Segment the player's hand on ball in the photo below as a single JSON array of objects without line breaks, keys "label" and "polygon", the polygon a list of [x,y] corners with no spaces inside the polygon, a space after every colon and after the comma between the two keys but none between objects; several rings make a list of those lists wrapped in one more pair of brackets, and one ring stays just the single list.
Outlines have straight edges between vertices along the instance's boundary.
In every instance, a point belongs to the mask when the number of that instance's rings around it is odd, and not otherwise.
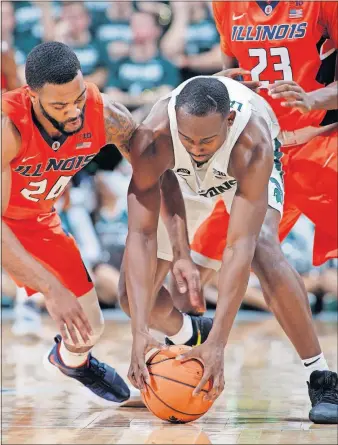
[{"label": "player's hand on ball", "polygon": [[286,99],[280,103],[283,107],[296,108],[301,112],[306,113],[312,110],[313,104],[310,96],[303,89],[303,88],[293,81],[276,81],[275,83],[268,86],[269,94],[273,99]]},{"label": "player's hand on ball", "polygon": [[45,301],[48,312],[57,324],[64,340],[69,340],[71,339],[74,345],[78,345],[80,340],[77,335],[76,330],[78,331],[84,343],[89,343],[89,336],[93,334],[91,326],[80,304],[74,294],[66,288],[56,279],[49,291],[45,293]]},{"label": "player's hand on ball", "polygon": [[182,362],[192,359],[197,359],[203,364],[204,368],[203,376],[198,385],[193,392],[193,395],[197,396],[210,379],[212,382],[212,387],[208,393],[204,397],[205,400],[215,401],[222,392],[224,388],[224,347],[220,344],[215,343],[207,340],[206,342],[199,346],[195,347],[190,351],[175,358]]},{"label": "player's hand on ball", "polygon": [[[221,72],[215,74],[215,75],[220,76],[236,79],[236,77],[246,75],[250,75],[251,77],[251,72],[242,68],[229,68],[231,69],[226,69],[221,71]],[[257,92],[260,86],[261,86],[261,82],[260,81],[256,81],[250,80],[252,81],[238,81],[242,84],[252,90],[256,92]]]},{"label": "player's hand on ball", "polygon": [[182,258],[174,262],[172,271],[176,281],[179,292],[183,294],[184,293],[189,292],[190,301],[192,308],[198,312],[205,312],[205,302],[203,297],[201,293],[201,287],[200,274],[198,269],[196,265],[191,258]]},{"label": "player's hand on ball", "polygon": [[128,377],[133,386],[141,390],[145,390],[145,383],[150,384],[150,378],[145,359],[145,355],[152,349],[167,349],[168,347],[162,344],[152,337],[147,331],[141,333],[139,332],[134,334],[131,357],[131,362],[128,373]]}]

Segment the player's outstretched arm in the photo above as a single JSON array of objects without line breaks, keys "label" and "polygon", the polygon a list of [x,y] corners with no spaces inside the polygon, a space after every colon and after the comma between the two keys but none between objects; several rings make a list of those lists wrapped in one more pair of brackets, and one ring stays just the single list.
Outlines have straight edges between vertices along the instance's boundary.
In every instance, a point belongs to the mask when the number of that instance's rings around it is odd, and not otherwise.
[{"label": "player's outstretched arm", "polygon": [[[65,329],[65,324],[75,345],[79,342],[74,330],[74,326],[77,328],[84,342],[88,341],[91,333],[91,327],[82,309],[75,296],[67,289],[45,268],[28,253],[6,223],[2,217],[2,237],[1,241],[2,249],[2,263],[4,268],[10,275],[18,280],[24,285],[44,294],[47,308],[50,314],[57,324],[64,338],[68,338]],[[11,120],[3,114],[2,119],[2,185],[1,189],[2,207],[2,215],[5,214],[10,198],[12,175],[10,163],[19,153],[21,142],[21,137]]]},{"label": "player's outstretched arm", "polygon": [[[42,267],[24,248],[7,225],[2,218],[2,250],[3,254],[2,258],[3,266],[8,273],[26,285],[43,293],[47,291],[49,272]],[[12,177],[10,162],[18,155],[21,143],[21,138],[13,123],[6,115],[2,115],[2,188],[1,192],[2,204],[2,215],[4,215],[7,209],[10,197]]]},{"label": "player's outstretched arm", "polygon": [[172,271],[177,283],[177,286],[182,295],[188,291],[191,306],[194,311],[201,312],[205,312],[205,303],[201,293],[200,273],[197,267],[191,259],[189,240],[187,230],[187,226],[185,206],[182,193],[175,173],[171,170],[167,170],[162,176],[161,193],[161,215],[167,229],[171,243],[173,252],[173,267]]},{"label": "player's outstretched arm", "polygon": [[336,81],[323,88],[310,92],[306,92],[301,86],[294,81],[286,81],[282,80],[268,86],[269,93],[273,99],[282,100],[281,105],[287,108],[296,108],[303,113],[306,113],[312,110],[334,110],[338,108],[338,82]]},{"label": "player's outstretched arm", "polygon": [[261,229],[268,206],[268,184],[273,164],[273,149],[267,137],[254,143],[249,135],[244,145],[237,145],[233,150],[231,162],[231,174],[238,180],[238,187],[232,204],[228,231],[226,248],[224,252],[219,281],[219,294],[213,327],[206,342],[183,355],[180,359],[196,358],[202,361],[204,365],[204,375],[194,392],[199,393],[208,380],[212,378],[213,386],[205,398],[215,400],[220,394],[224,387],[224,349],[234,320],[246,291],[251,266],[259,233]]},{"label": "player's outstretched arm", "polygon": [[144,382],[150,381],[145,362],[145,355],[152,347],[163,347],[149,335],[149,318],[154,302],[153,288],[157,264],[157,231],[161,200],[160,189],[160,182],[162,174],[172,165],[172,155],[166,145],[162,145],[163,150],[160,150],[159,143],[164,136],[161,130],[156,130],[156,119],[159,117],[155,114],[138,127],[130,142],[130,158],[133,169],[133,173],[128,192],[128,234],[125,255],[125,269],[127,290],[131,315],[133,342],[131,362],[128,376],[132,384],[140,389],[144,389]]},{"label": "player's outstretched arm", "polygon": [[[278,81],[269,86],[269,91],[273,99],[282,100],[281,105],[287,108],[295,108],[304,113],[314,110],[334,110],[338,109],[338,56],[336,58],[335,81],[325,87],[309,92],[304,91],[304,89],[294,81]],[[337,2],[320,2],[320,12],[318,22],[322,28],[323,36],[331,39],[336,49],[338,48],[338,31],[337,20],[338,6]]]},{"label": "player's outstretched arm", "polygon": [[234,320],[246,290],[257,241],[266,214],[268,203],[268,185],[273,165],[273,150],[270,139],[266,138],[257,143],[250,151],[239,146],[234,154],[232,168],[233,174],[238,181],[238,185],[231,210],[226,246],[223,256],[222,267],[220,271],[219,286],[219,296],[214,323],[213,331],[210,335],[211,340],[222,343],[225,347]]}]

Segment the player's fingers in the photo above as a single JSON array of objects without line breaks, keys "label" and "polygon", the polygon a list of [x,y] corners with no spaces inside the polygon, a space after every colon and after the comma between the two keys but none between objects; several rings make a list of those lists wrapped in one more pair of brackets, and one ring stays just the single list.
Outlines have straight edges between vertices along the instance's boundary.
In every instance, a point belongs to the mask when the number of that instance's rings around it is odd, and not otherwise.
[{"label": "player's fingers", "polygon": [[137,383],[137,379],[136,381],[135,374],[133,368],[130,368],[128,374],[128,378],[131,383],[134,387],[138,388]]},{"label": "player's fingers", "polygon": [[302,88],[297,85],[284,84],[286,85],[274,86],[273,88],[269,88],[269,95],[271,95],[280,93],[293,92],[301,93],[303,92]]},{"label": "player's fingers", "polygon": [[232,68],[228,69],[225,69],[217,73],[217,76],[229,77],[232,78],[236,76],[241,75],[244,70],[240,68]]},{"label": "player's fingers", "polygon": [[205,368],[203,376],[200,381],[199,383],[194,390],[192,394],[193,396],[197,396],[201,392],[203,388],[208,382],[210,378],[210,374],[209,373]]},{"label": "player's fingers", "polygon": [[198,271],[192,273],[189,277],[188,282],[188,286],[189,290],[190,300],[193,306],[195,307],[200,305],[200,291],[201,287],[200,280],[200,275]]},{"label": "player's fingers", "polygon": [[268,85],[268,89],[273,89],[282,85],[287,85],[298,86],[297,82],[284,80],[278,80],[280,81],[276,81],[273,83]]},{"label": "player's fingers", "polygon": [[136,383],[133,385],[140,390],[142,390],[144,387],[144,381],[142,375],[141,368],[140,366],[142,362],[136,360],[133,366],[132,367],[130,375],[131,382],[132,382]]},{"label": "player's fingers", "polygon": [[82,307],[79,308],[82,309],[78,312],[80,313],[78,314],[82,322],[83,323],[88,335],[92,335],[94,334],[92,328],[88,319],[85,313],[82,308]]},{"label": "player's fingers", "polygon": [[289,108],[296,107],[300,107],[305,108],[304,103],[303,101],[296,100],[294,101],[281,102],[281,106],[286,107],[291,107]]},{"label": "player's fingers", "polygon": [[243,75],[247,75],[251,74],[250,71],[246,70],[245,70],[242,68],[231,68],[233,69],[224,70],[223,72],[225,77],[226,76],[232,78]]},{"label": "player's fingers", "polygon": [[295,91],[284,91],[286,92],[276,93],[272,93],[271,96],[274,99],[282,98],[291,99],[301,100],[302,98],[301,94]]},{"label": "player's fingers", "polygon": [[139,364],[139,378],[140,390],[144,389],[145,386],[144,383],[150,384],[150,376],[147,367],[145,363],[140,361]]},{"label": "player's fingers", "polygon": [[193,348],[192,350],[185,353],[177,356],[176,359],[177,360],[183,363],[193,358],[199,359],[199,357],[196,357],[195,351]]},{"label": "player's fingers", "polygon": [[257,81],[243,81],[242,84],[248,88],[254,91],[258,90],[261,86],[261,82]]},{"label": "player's fingers", "polygon": [[206,309],[205,300],[202,293],[202,287],[199,270],[194,276],[192,284],[192,288],[190,292],[190,299],[192,306],[196,309],[198,313],[204,313]]},{"label": "player's fingers", "polygon": [[90,340],[86,326],[85,326],[80,317],[74,317],[73,320],[73,324],[77,329],[82,339],[85,344],[89,344],[89,340]]},{"label": "player's fingers", "polygon": [[200,273],[197,269],[197,271],[195,271],[194,276],[194,281],[196,290],[198,293],[200,292],[202,288],[201,281]]},{"label": "player's fingers", "polygon": [[134,377],[136,381],[136,386],[141,392],[144,388],[144,380],[139,370],[135,373]]},{"label": "player's fingers", "polygon": [[150,350],[155,349],[161,350],[168,349],[168,346],[164,344],[157,341],[156,339],[152,338],[148,343],[145,349],[145,354],[147,354]]},{"label": "player's fingers", "polygon": [[187,291],[187,287],[182,272],[178,268],[174,268],[173,272],[177,285],[178,289],[180,293],[184,293]]},{"label": "player's fingers", "polygon": [[66,327],[64,320],[60,320],[58,323],[61,336],[64,341],[70,340]]},{"label": "player's fingers", "polygon": [[73,321],[69,318],[65,320],[65,321],[69,335],[74,345],[79,345],[79,341],[76,332],[74,324],[73,326]]},{"label": "player's fingers", "polygon": [[207,400],[211,401],[215,401],[223,391],[224,389],[224,380],[223,375],[221,376],[217,376],[214,380],[212,389],[205,395],[204,399]]},{"label": "player's fingers", "polygon": [[[143,380],[139,378],[139,375],[137,366],[131,368],[128,374],[128,377],[133,386],[138,389],[141,390],[141,388],[140,384],[143,385]],[[140,382],[141,380],[141,384]]]}]

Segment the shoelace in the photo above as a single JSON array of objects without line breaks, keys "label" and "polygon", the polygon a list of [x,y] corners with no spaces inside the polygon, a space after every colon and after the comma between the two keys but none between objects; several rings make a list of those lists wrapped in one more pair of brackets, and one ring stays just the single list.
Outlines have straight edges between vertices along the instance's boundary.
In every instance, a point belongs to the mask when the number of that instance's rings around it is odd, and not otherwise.
[{"label": "shoelace", "polygon": [[103,364],[102,364],[97,360],[95,358],[91,357],[91,358],[89,361],[89,366],[92,371],[97,375],[100,377],[104,377],[106,373],[106,369]]}]

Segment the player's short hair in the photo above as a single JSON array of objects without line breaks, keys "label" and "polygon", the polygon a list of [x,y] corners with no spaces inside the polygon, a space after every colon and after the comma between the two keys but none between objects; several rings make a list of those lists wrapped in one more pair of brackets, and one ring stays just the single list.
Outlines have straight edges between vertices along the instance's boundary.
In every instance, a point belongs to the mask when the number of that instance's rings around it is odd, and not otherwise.
[{"label": "player's short hair", "polygon": [[80,63],[76,55],[72,49],[63,43],[54,41],[40,44],[33,48],[33,49],[28,55],[25,68],[26,81],[29,87],[35,90],[41,89],[46,83],[59,85],[67,83],[73,80],[81,69]]},{"label": "player's short hair", "polygon": [[200,77],[194,79],[187,83],[176,98],[176,102],[175,109],[183,108],[190,114],[197,116],[204,116],[213,113],[220,113],[224,116],[228,115],[230,111],[230,100],[227,88],[223,82],[213,77]]}]

